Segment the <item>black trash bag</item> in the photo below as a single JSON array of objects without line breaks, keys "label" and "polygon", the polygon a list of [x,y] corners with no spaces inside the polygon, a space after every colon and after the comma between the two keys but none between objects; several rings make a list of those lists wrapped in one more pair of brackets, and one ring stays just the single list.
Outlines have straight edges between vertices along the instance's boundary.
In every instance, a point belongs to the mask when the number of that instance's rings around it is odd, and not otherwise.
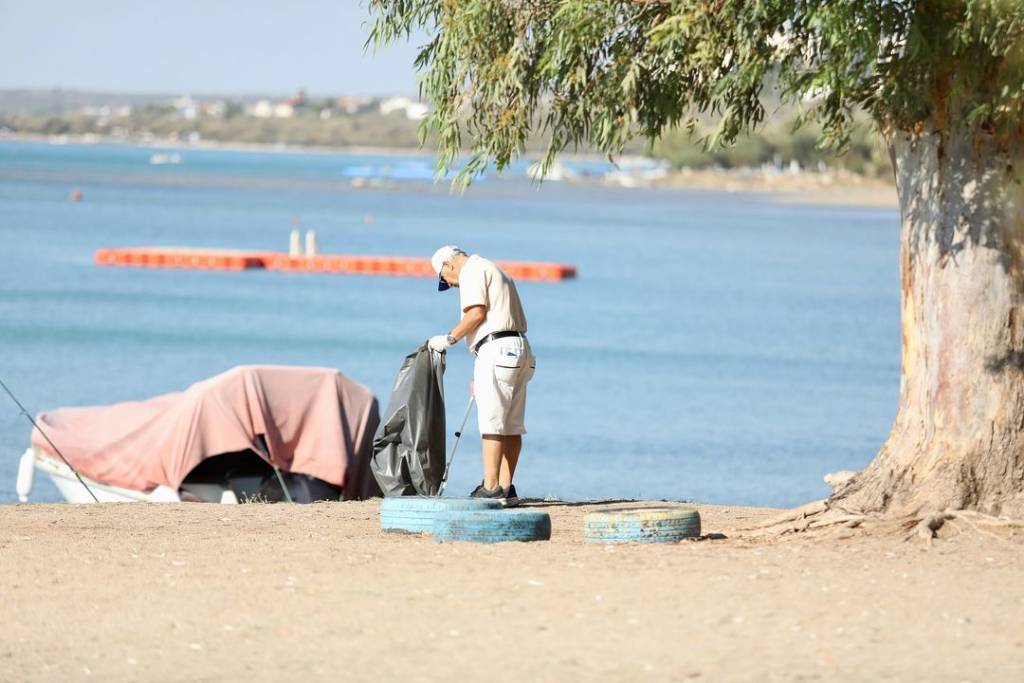
[{"label": "black trash bag", "polygon": [[445,368],[445,354],[431,351],[426,344],[406,357],[396,379],[387,407],[374,438],[371,471],[385,496],[420,495],[430,496],[438,494],[445,467],[445,413],[443,387],[443,376]]}]

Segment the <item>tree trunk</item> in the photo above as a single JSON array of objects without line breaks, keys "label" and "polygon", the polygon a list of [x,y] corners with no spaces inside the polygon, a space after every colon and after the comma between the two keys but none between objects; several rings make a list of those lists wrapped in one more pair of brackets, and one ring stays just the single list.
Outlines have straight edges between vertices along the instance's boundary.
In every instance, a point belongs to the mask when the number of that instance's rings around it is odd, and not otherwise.
[{"label": "tree trunk", "polygon": [[1024,192],[1020,176],[1021,142],[976,131],[960,132],[890,133],[887,138],[895,172],[901,212],[902,359],[899,408],[890,435],[871,465],[837,490],[828,502],[829,508],[850,512],[883,512],[893,514],[926,514],[947,509],[972,509],[987,513],[1024,517],[1024,251]]}]

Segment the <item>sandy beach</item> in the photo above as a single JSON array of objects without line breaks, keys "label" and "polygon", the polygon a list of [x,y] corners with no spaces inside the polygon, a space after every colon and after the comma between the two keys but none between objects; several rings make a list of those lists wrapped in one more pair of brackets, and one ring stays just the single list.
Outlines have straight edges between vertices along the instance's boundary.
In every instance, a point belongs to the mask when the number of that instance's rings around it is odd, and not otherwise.
[{"label": "sandy beach", "polygon": [[1024,675],[1024,548],[1019,537],[994,537],[952,523],[930,544],[847,529],[839,533],[742,540],[733,530],[776,514],[774,510],[699,505],[706,533],[727,536],[669,545],[595,546],[583,544],[582,523],[585,513],[638,504],[535,504],[551,513],[554,530],[551,542],[500,545],[438,544],[430,538],[380,532],[376,501],[308,505],[10,505],[0,507],[0,621],[0,681],[428,680],[567,681],[703,680],[708,681],[1020,681]]}]

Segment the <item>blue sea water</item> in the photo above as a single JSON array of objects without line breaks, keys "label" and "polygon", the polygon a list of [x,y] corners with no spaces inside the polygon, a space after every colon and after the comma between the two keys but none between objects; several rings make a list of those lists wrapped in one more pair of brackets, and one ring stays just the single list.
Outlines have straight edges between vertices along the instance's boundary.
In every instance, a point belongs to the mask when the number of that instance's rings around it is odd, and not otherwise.
[{"label": "blue sea water", "polygon": [[[828,493],[821,475],[839,469],[861,469],[874,455],[895,416],[899,379],[898,224],[895,210],[787,205],[763,196],[528,182],[518,166],[503,179],[487,177],[460,196],[428,180],[433,161],[426,157],[179,149],[180,165],[150,165],[150,148],[102,145],[59,145],[5,141],[0,150],[0,376],[33,412],[64,406],[104,404],[174,391],[239,364],[270,363],[336,367],[373,390],[383,406],[402,358],[431,335],[445,333],[458,319],[457,299],[425,279],[247,272],[239,273],[109,268],[94,265],[93,252],[102,246],[163,245],[285,251],[294,221],[317,232],[320,252],[428,256],[442,243],[454,243],[491,258],[558,261],[577,265],[579,279],[560,283],[519,282],[539,369],[529,388],[528,433],[516,485],[521,495],[567,498],[643,497],[754,505],[793,506]],[[13,502],[17,459],[28,443],[29,425],[6,396],[0,394],[0,502]],[[465,409],[472,360],[462,346],[450,353],[446,382],[449,432],[453,432]],[[466,493],[480,480],[479,445],[474,426],[458,448],[449,490]],[[34,501],[60,500],[56,490],[38,476]],[[352,187],[355,176],[390,179],[379,186]],[[83,192],[81,203],[67,201],[73,187]]]}]

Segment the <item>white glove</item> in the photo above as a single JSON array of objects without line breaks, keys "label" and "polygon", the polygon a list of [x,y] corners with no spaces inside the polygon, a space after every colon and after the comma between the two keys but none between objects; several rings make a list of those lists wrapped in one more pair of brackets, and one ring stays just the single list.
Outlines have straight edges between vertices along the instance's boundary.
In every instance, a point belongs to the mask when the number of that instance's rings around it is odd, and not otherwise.
[{"label": "white glove", "polygon": [[448,335],[438,335],[431,337],[428,341],[428,347],[435,352],[445,352],[450,346],[448,342]]}]

